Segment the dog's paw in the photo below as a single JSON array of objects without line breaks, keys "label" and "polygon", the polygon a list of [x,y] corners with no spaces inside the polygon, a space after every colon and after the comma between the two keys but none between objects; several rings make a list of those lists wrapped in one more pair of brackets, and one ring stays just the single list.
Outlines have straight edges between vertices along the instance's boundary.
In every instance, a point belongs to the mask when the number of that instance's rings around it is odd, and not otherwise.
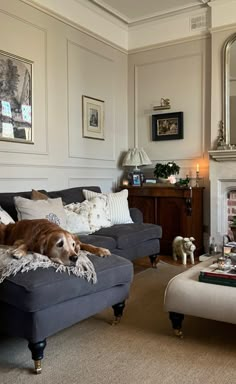
[{"label": "dog's paw", "polygon": [[103,257],[110,256],[111,254],[109,250],[105,248],[101,248],[101,247],[97,249],[97,252],[98,256]]},{"label": "dog's paw", "polygon": [[16,248],[17,249],[12,249],[11,252],[12,257],[16,259],[19,259],[23,257],[24,255],[25,257],[25,253],[22,249]]}]

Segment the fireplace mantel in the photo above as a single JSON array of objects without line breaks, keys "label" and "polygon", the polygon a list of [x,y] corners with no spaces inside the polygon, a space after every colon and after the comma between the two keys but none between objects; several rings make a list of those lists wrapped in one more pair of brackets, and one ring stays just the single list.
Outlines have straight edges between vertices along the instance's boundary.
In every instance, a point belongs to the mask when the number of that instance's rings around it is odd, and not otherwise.
[{"label": "fireplace mantel", "polygon": [[212,150],[208,151],[209,154],[211,158],[215,160],[220,162],[227,161],[236,161],[236,150],[228,149],[224,150]]}]

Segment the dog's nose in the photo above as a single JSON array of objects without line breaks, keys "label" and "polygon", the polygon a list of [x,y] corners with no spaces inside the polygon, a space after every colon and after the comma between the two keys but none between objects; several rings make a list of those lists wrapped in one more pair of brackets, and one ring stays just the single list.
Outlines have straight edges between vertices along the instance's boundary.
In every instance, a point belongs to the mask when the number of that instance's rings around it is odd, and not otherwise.
[{"label": "dog's nose", "polygon": [[71,261],[75,263],[77,261],[78,257],[77,255],[72,255],[74,256],[70,256],[69,259]]}]

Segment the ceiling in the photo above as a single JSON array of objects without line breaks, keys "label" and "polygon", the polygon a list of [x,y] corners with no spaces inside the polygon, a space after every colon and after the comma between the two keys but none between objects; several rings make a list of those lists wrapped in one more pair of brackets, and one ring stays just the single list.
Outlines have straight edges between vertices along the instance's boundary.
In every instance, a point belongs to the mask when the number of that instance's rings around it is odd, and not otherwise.
[{"label": "ceiling", "polygon": [[117,17],[123,21],[129,24],[130,23],[149,19],[154,17],[166,15],[175,12],[179,12],[193,8],[202,7],[207,5],[210,0],[88,0],[89,2],[112,15]]}]

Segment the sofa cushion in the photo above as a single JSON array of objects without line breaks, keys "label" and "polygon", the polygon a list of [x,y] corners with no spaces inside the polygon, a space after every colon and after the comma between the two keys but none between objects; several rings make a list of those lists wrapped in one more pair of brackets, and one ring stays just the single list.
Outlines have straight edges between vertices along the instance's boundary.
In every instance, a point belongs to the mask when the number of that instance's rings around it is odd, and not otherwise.
[{"label": "sofa cushion", "polygon": [[88,212],[81,211],[80,213],[76,213],[73,211],[69,210],[65,208],[66,220],[66,230],[74,234],[81,234],[81,233],[85,234],[89,234],[90,232],[90,228],[88,218]]},{"label": "sofa cushion", "polygon": [[[105,197],[101,196],[96,196],[90,200],[86,200],[80,203],[72,203],[64,206],[65,210],[74,211],[72,212],[76,214],[87,222],[89,227],[89,231],[88,232],[92,233],[98,230],[103,227],[107,227],[111,226],[111,223]],[[80,232],[78,225],[78,230],[74,229],[73,233]],[[68,228],[69,232],[71,230]]]},{"label": "sofa cushion", "polygon": [[130,213],[128,203],[128,191],[129,190],[125,189],[119,192],[113,193],[104,193],[106,194],[99,193],[99,194],[89,190],[83,189],[83,193],[86,199],[90,200],[91,199],[97,196],[104,196],[106,199],[112,225],[117,224],[131,223],[133,222],[130,216]]},{"label": "sofa cushion", "polygon": [[6,225],[10,223],[14,223],[15,222],[9,214],[0,206],[0,222],[1,224],[5,224]]},{"label": "sofa cushion", "polygon": [[41,192],[37,190],[32,189],[31,198],[33,200],[48,200],[49,197],[46,194]]},{"label": "sofa cushion", "polygon": [[[14,221],[17,221],[17,213],[14,202],[14,197],[16,196],[20,196],[29,199],[31,199],[31,191],[28,191],[24,192],[4,192],[0,193],[0,206],[6,211],[7,211]],[[39,191],[46,194],[46,191],[42,190]]]},{"label": "sofa cushion", "polygon": [[47,194],[50,198],[54,198],[61,197],[64,204],[67,204],[81,202],[85,200],[85,198],[82,191],[84,189],[93,191],[98,193],[102,192],[100,188],[96,186],[92,186],[88,187],[78,187],[63,189],[65,190],[51,191],[47,192]]},{"label": "sofa cushion", "polygon": [[146,223],[144,224],[132,223],[134,224],[123,224],[115,225],[111,227],[107,228],[103,228],[94,233],[98,236],[104,236],[111,237],[115,240],[116,244],[116,248],[125,249],[133,246],[134,248],[138,244],[149,240],[157,238],[161,238],[162,234],[162,229],[160,226]]},{"label": "sofa cushion", "polygon": [[97,274],[97,283],[93,284],[84,279],[65,273],[55,272],[54,268],[45,269],[39,268],[34,271],[30,271],[26,273],[17,273],[16,276],[7,278],[0,286],[0,300],[24,311],[29,312],[34,312],[80,296],[85,296],[97,292],[102,291],[121,284],[131,283],[133,273],[133,267],[131,262],[121,257],[114,255],[104,258],[93,255],[88,256],[93,263]]},{"label": "sofa cushion", "polygon": [[18,215],[18,220],[46,219],[50,221],[55,223],[63,228],[66,228],[66,216],[64,208],[62,202],[61,198],[50,199],[44,200],[32,200],[28,199],[18,196],[14,198],[16,208]]},{"label": "sofa cushion", "polygon": [[[115,248],[116,250],[116,241],[111,237],[102,236],[102,235],[97,236],[93,234],[89,235],[83,235],[79,234],[78,236],[81,242],[84,243],[93,245],[97,247],[109,248],[108,249],[112,252]],[[116,253],[115,251],[114,253]]]}]

